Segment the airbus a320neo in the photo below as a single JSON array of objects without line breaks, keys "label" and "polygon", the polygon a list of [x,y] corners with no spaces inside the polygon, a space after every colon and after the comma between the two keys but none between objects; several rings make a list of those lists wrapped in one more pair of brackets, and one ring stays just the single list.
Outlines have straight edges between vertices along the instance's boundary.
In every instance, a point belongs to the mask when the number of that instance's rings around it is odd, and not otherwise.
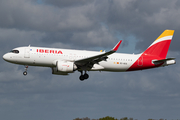
[{"label": "airbus a320neo", "polygon": [[34,47],[30,46],[24,47],[19,47],[15,48],[3,56],[3,59],[8,62],[25,66],[25,70],[22,74],[27,75],[27,70],[28,66],[33,66],[50,67],[52,70],[52,74],[61,75],[67,75],[76,71],[79,71],[81,74],[79,78],[82,81],[89,78],[87,71],[103,71],[120,72],[140,70],[154,68],[162,66],[166,66],[171,65],[176,63],[174,58],[166,58],[167,53],[174,33],[174,30],[165,30],[145,51],[139,54],[127,54],[115,53],[118,49],[122,41],[122,40],[117,43],[113,49],[107,52],[89,51],[80,50],[64,49],[51,48],[39,47]]}]

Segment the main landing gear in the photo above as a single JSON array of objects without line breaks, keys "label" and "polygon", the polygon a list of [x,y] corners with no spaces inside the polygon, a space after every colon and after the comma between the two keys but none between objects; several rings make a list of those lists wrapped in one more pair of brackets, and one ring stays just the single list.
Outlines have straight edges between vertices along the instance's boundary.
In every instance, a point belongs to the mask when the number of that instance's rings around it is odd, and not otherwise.
[{"label": "main landing gear", "polygon": [[83,76],[83,71],[79,71],[81,72],[81,74],[79,78],[81,81],[85,81],[84,80],[89,78],[89,76],[86,72],[86,70],[84,75]]},{"label": "main landing gear", "polygon": [[25,75],[26,77],[27,73],[28,66],[25,66],[25,71],[23,73],[24,77]]}]

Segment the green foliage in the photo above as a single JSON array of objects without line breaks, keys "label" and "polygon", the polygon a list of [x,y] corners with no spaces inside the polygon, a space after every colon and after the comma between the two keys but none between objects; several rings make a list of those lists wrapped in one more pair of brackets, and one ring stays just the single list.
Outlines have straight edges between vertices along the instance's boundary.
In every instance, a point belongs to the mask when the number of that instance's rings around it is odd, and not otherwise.
[{"label": "green foliage", "polygon": [[114,118],[114,117],[111,117],[107,116],[103,118],[99,118],[99,120],[119,120]]},{"label": "green foliage", "polygon": [[75,120],[83,120],[80,118],[74,118],[76,119],[72,119]]},{"label": "green foliage", "polygon": [[122,118],[119,120],[128,120],[128,118],[126,117]]},{"label": "green foliage", "polygon": [[[107,116],[102,118],[96,119],[91,119],[87,117],[85,118],[76,118],[72,120],[133,120],[133,118],[129,118],[129,119],[126,117],[119,119],[113,117]],[[166,119],[147,119],[150,120],[168,120]],[[137,120],[139,119],[134,119]],[[179,120],[180,120],[180,119],[176,119]]]},{"label": "green foliage", "polygon": [[78,118],[72,120],[89,120],[91,119],[87,117],[85,118]]}]

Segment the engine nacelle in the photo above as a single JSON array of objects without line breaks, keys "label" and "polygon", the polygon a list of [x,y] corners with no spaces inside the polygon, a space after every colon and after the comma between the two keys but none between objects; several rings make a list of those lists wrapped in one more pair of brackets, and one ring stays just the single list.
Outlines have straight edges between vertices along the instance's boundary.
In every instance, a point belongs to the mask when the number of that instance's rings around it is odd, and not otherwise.
[{"label": "engine nacelle", "polygon": [[77,66],[72,62],[58,61],[57,61],[56,65],[57,71],[64,72],[72,72],[76,70],[77,68]]},{"label": "engine nacelle", "polygon": [[74,72],[77,68],[77,66],[72,62],[61,61],[57,61],[56,63],[56,67],[52,68],[52,74],[64,75],[68,75],[68,73],[70,73]]},{"label": "engine nacelle", "polygon": [[57,69],[58,68],[54,67],[52,69],[52,74],[59,75],[68,75],[68,73],[67,72],[63,72],[57,71]]}]

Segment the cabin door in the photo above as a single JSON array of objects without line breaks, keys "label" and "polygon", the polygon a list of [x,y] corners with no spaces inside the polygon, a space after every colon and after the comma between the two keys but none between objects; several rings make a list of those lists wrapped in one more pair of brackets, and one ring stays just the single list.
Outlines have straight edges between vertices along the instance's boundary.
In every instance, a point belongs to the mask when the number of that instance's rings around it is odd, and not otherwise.
[{"label": "cabin door", "polygon": [[25,48],[25,51],[24,58],[30,58],[30,48]]},{"label": "cabin door", "polygon": [[138,60],[138,66],[143,66],[143,57],[141,56]]}]

